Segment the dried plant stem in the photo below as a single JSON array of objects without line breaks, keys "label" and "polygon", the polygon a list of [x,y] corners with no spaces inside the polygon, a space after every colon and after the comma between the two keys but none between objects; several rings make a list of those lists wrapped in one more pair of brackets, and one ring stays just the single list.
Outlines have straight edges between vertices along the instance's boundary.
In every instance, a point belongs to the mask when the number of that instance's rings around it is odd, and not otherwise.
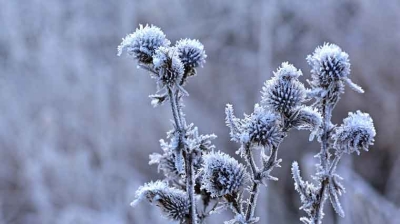
[{"label": "dried plant stem", "polygon": [[259,175],[259,171],[256,165],[254,160],[252,151],[250,147],[250,144],[245,144],[245,149],[247,161],[249,163],[252,176],[253,185],[250,194],[250,198],[249,198],[247,207],[246,212],[246,221],[249,221],[253,216],[257,201],[259,190],[259,185],[260,181],[258,180],[257,179]]},{"label": "dried plant stem", "polygon": [[177,131],[179,135],[178,149],[181,150],[177,153],[184,153],[185,165],[186,189],[188,195],[189,201],[191,206],[190,207],[188,224],[197,224],[197,219],[196,206],[194,194],[194,178],[193,161],[193,157],[192,153],[185,149],[185,145],[184,141],[185,135],[185,129],[184,124],[182,121],[182,116],[180,111],[179,98],[178,94],[179,94],[178,90],[174,92],[170,89],[168,89],[168,93],[171,105],[173,115]]},{"label": "dried plant stem", "polygon": [[329,126],[331,122],[331,118],[332,108],[331,106],[327,104],[327,100],[325,98],[322,103],[322,115],[323,121],[322,126],[323,132],[321,138],[321,150],[319,154],[320,164],[323,170],[319,171],[325,174],[323,178],[321,178],[319,194],[318,195],[317,200],[314,204],[315,209],[313,215],[312,219],[314,222],[316,224],[322,223],[323,206],[327,198],[326,193],[329,183],[329,176],[328,178],[330,168],[329,165],[329,159],[330,155],[328,150],[329,130]]}]

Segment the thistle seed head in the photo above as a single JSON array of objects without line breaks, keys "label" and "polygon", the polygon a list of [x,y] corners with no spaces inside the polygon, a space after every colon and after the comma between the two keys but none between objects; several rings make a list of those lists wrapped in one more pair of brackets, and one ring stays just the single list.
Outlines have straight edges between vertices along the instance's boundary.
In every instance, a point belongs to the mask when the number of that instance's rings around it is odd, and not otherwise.
[{"label": "thistle seed head", "polygon": [[336,131],[333,136],[335,148],[340,152],[340,151],[351,154],[349,153],[357,152],[357,154],[360,154],[360,149],[368,150],[369,145],[373,145],[376,132],[372,119],[368,113],[363,113],[359,111],[354,113],[350,112],[348,117],[344,119],[344,121],[342,125],[336,129]]},{"label": "thistle seed head", "polygon": [[138,62],[146,64],[152,64],[153,56],[156,50],[160,47],[167,47],[170,45],[170,41],[166,38],[165,34],[161,30],[161,29],[155,26],[151,25],[145,25],[147,26],[140,25],[135,32],[126,36],[118,47],[118,56],[125,52],[130,56],[138,60]]},{"label": "thistle seed head", "polygon": [[312,68],[311,73],[312,77],[312,81],[311,83],[313,87],[317,87],[328,88],[332,82],[334,82],[342,80],[350,75],[350,66],[349,57],[347,53],[341,50],[341,48],[334,44],[326,43],[322,46],[317,47],[312,55],[308,55],[306,59],[309,64]]},{"label": "thistle seed head", "polygon": [[158,72],[158,83],[162,86],[168,86],[179,85],[183,75],[184,71],[184,67],[180,59],[176,48],[170,47],[159,47],[156,51],[153,57],[153,62],[155,70]]},{"label": "thistle seed head", "polygon": [[176,43],[176,47],[178,51],[179,55],[180,58],[185,67],[189,68],[193,68],[201,66],[201,68],[204,64],[207,56],[205,52],[204,47],[198,40],[192,39],[181,39]]},{"label": "thistle seed head", "polygon": [[246,125],[247,126],[245,129],[249,137],[249,141],[253,144],[260,145],[269,148],[271,148],[278,145],[283,138],[283,134],[281,131],[280,122],[280,118],[275,114],[263,108],[256,104],[254,111],[250,116]]},{"label": "thistle seed head", "polygon": [[286,63],[282,63],[282,66],[274,73],[275,75],[273,78],[265,82],[265,84],[262,90],[262,99],[261,103],[265,106],[275,111],[285,115],[289,116],[293,109],[299,106],[303,102],[305,101],[306,91],[304,86],[297,78],[302,75],[301,71],[296,69],[293,65]]},{"label": "thistle seed head", "polygon": [[227,195],[232,195],[241,191],[243,187],[248,179],[248,174],[244,166],[234,159],[228,155],[221,152],[211,152],[211,153],[204,155],[203,174],[203,182],[201,188],[204,189],[211,194],[212,197],[221,197]]}]

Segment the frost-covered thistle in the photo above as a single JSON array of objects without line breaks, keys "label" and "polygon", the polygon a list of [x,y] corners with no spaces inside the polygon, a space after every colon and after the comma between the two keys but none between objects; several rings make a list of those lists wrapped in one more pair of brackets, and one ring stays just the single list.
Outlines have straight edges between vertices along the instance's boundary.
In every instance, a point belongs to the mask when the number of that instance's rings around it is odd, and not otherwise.
[{"label": "frost-covered thistle", "polygon": [[204,162],[203,169],[203,181],[201,187],[210,193],[212,197],[222,197],[228,195],[235,195],[239,193],[244,187],[248,178],[248,175],[244,166],[234,159],[228,155],[224,153],[220,152],[213,152],[203,156]]},{"label": "frost-covered thistle", "polygon": [[298,81],[298,77],[302,75],[302,71],[298,70],[292,65],[284,61],[279,69],[274,73],[274,77],[266,82],[262,90],[262,104],[271,109],[287,116],[289,116],[293,109],[299,106],[305,100],[306,92],[303,84]]},{"label": "frost-covered thistle", "polygon": [[[311,88],[308,92],[308,97],[315,99],[315,103],[311,106],[302,107],[296,114],[297,118],[297,128],[308,128],[308,124],[312,124],[315,128],[313,132],[318,136],[317,140],[321,143],[321,151],[316,155],[319,159],[319,164],[317,164],[317,172],[314,177],[318,185],[306,182],[302,180],[297,162],[293,162],[292,167],[292,172],[295,185],[295,189],[299,192],[302,205],[300,209],[306,211],[309,217],[303,217],[299,220],[307,224],[321,224],[324,214],[323,210],[325,202],[329,198],[333,208],[338,215],[342,217],[345,215],[339,200],[339,196],[344,192],[344,186],[338,181],[342,178],[336,173],[337,166],[344,152],[349,153],[355,152],[359,153],[360,149],[368,150],[368,146],[372,145],[376,133],[374,128],[372,119],[368,114],[358,111],[355,113],[349,113],[349,117],[345,119],[343,124],[338,127],[331,123],[332,112],[340,97],[344,92],[345,83],[354,90],[361,93],[363,92],[362,88],[355,84],[349,79],[350,71],[350,65],[348,54],[344,52],[337,46],[333,44],[324,44],[323,46],[317,47],[313,54],[308,56],[307,60],[311,67],[311,81],[309,81]],[[333,159],[329,149],[336,149]],[[307,123],[302,124],[303,120]]]},{"label": "frost-covered thistle", "polygon": [[312,78],[312,85],[327,88],[333,83],[347,78],[350,74],[350,64],[349,59],[347,53],[342,51],[337,45],[333,44],[326,43],[322,46],[317,47],[312,55],[307,56],[307,61],[312,68],[311,72]]},{"label": "frost-covered thistle", "polygon": [[204,47],[198,40],[190,39],[182,39],[176,43],[176,47],[179,53],[179,57],[181,58],[182,62],[185,66],[190,68],[201,67],[205,64],[205,60],[207,56],[205,52]]},{"label": "frost-covered thistle", "polygon": [[349,154],[355,152],[359,155],[361,149],[368,151],[369,145],[373,145],[374,139],[376,132],[373,123],[373,121],[369,114],[358,111],[354,113],[350,112],[348,117],[343,120],[343,124],[337,128],[335,133],[332,138],[333,138],[335,147],[339,152],[342,151]]},{"label": "frost-covered thistle", "polygon": [[151,203],[155,205],[160,208],[162,212],[165,217],[171,220],[180,221],[181,223],[185,223],[185,221],[188,217],[190,204],[186,192],[181,190],[170,187],[168,186],[167,182],[157,181],[148,183],[141,187],[136,191],[136,199],[130,204],[133,206],[138,205],[136,204],[142,200],[147,199]]},{"label": "frost-covered thistle", "polygon": [[316,104],[318,105],[322,103],[317,99],[321,99],[325,97],[326,103],[332,104],[334,106],[340,98],[340,94],[344,93],[344,85],[345,83],[356,92],[363,93],[364,91],[361,87],[351,81],[350,77],[350,63],[348,54],[335,44],[325,43],[325,44],[316,48],[312,55],[307,55],[307,62],[312,67],[311,72],[311,76],[312,80],[309,83],[313,89],[309,93],[310,97],[315,97],[317,100]]},{"label": "frost-covered thistle", "polygon": [[156,50],[160,47],[166,47],[170,45],[170,41],[166,38],[165,34],[161,30],[161,29],[155,26],[151,25],[145,25],[147,26],[140,25],[140,27],[133,33],[126,36],[118,47],[118,56],[125,52],[129,55],[138,60],[138,62],[146,64],[152,64],[153,56]]},{"label": "frost-covered thistle", "polygon": [[255,105],[253,113],[249,115],[245,115],[245,118],[241,120],[235,117],[232,105],[228,104],[225,111],[226,113],[226,123],[231,130],[231,138],[235,141],[244,144],[250,144],[262,146],[268,149],[278,145],[283,138],[283,134],[281,130],[281,121],[279,117],[274,113],[256,104]]},{"label": "frost-covered thistle", "polygon": [[156,80],[160,88],[166,87],[164,86],[172,87],[180,83],[184,73],[184,68],[183,64],[180,59],[176,48],[172,47],[159,47],[153,56],[153,60],[154,68],[157,73]]},{"label": "frost-covered thistle", "polygon": [[[307,59],[312,68],[311,73],[310,90],[306,90],[303,84],[298,79],[303,73],[285,61],[270,80],[265,82],[262,92],[261,106],[255,103],[253,112],[242,119],[235,117],[232,105],[226,105],[226,123],[230,130],[231,140],[238,142],[240,146],[238,152],[246,163],[242,164],[225,153],[213,151],[215,147],[211,142],[216,135],[200,135],[196,126],[186,123],[182,100],[188,94],[183,87],[187,83],[187,78],[196,74],[196,68],[204,65],[206,57],[204,47],[198,40],[182,39],[173,46],[157,26],[141,26],[133,33],[127,36],[118,47],[118,55],[126,53],[138,62],[138,67],[148,71],[157,84],[157,93],[151,96],[153,106],[161,105],[169,100],[173,117],[173,129],[167,133],[168,141],[159,140],[163,153],[154,153],[150,155],[150,164],[156,164],[165,177],[163,181],[150,182],[139,188],[132,206],[145,199],[160,208],[165,217],[183,224],[202,224],[208,216],[229,207],[236,216],[225,224],[253,224],[260,220],[254,215],[260,186],[267,186],[267,181],[279,179],[271,175],[274,168],[279,167],[282,160],[277,157],[280,144],[292,128],[311,131],[310,140],[317,139],[321,144],[321,150],[317,155],[319,161],[315,178],[317,185],[303,181],[297,161],[292,164],[292,172],[296,190],[300,193],[301,207],[309,216],[299,219],[308,224],[321,224],[325,201],[329,198],[334,210],[341,216],[345,216],[338,197],[345,191],[336,172],[337,164],[344,153],[358,152],[362,149],[367,150],[374,140],[376,134],[371,117],[367,114],[358,111],[349,115],[339,127],[331,123],[331,113],[344,90],[345,83],[358,92],[364,91],[349,79],[350,67],[348,55],[335,45],[327,44],[317,48]],[[316,101],[311,105],[304,104],[312,98]],[[330,149],[335,150],[333,159]]]},{"label": "frost-covered thistle", "polygon": [[133,33],[127,36],[118,47],[118,56],[125,52],[139,62],[137,67],[148,71],[152,78],[156,79],[157,87],[157,93],[150,96],[153,106],[162,105],[166,100],[170,102],[173,118],[173,129],[167,133],[171,143],[161,142],[163,154],[151,154],[150,159],[150,164],[158,164],[158,168],[163,171],[167,181],[173,186],[170,187],[162,181],[148,184],[138,190],[138,195],[145,195],[151,201],[158,201],[157,205],[161,207],[166,216],[182,223],[197,224],[199,219],[201,223],[212,211],[204,211],[200,213],[196,208],[197,201],[196,193],[203,198],[204,208],[207,208],[210,195],[203,195],[203,192],[195,192],[195,185],[200,181],[195,179],[203,162],[202,155],[213,149],[211,141],[216,135],[200,135],[194,125],[187,125],[182,108],[182,97],[189,95],[182,86],[185,82],[187,77],[195,73],[194,67],[204,65],[206,56],[203,45],[199,41],[187,40],[179,41],[176,46],[172,47],[162,31],[158,27],[145,25],[145,27],[141,26]]}]

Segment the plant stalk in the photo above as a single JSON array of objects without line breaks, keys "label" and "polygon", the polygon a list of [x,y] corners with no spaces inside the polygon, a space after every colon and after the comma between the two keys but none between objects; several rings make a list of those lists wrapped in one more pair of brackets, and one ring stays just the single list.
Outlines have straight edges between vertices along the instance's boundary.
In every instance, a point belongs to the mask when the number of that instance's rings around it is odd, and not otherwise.
[{"label": "plant stalk", "polygon": [[[329,130],[329,126],[331,117],[332,109],[327,103],[325,98],[322,103],[323,133],[321,137],[321,149],[319,157],[320,157],[320,163],[322,167],[324,173],[326,174],[321,181],[320,186],[319,196],[314,204],[315,211],[312,218],[316,224],[322,223],[323,206],[325,202],[327,197],[325,196],[327,188],[329,184],[329,180],[328,175],[330,170],[329,163],[329,157],[330,157],[328,149]],[[318,171],[321,172],[323,171]]]},{"label": "plant stalk", "polygon": [[185,140],[185,127],[183,127],[182,116],[180,111],[179,98],[178,94],[179,94],[178,90],[174,92],[169,88],[168,90],[169,98],[171,105],[173,115],[176,126],[176,131],[178,132],[179,136],[178,148],[180,151],[178,152],[179,154],[184,153],[185,165],[186,187],[186,192],[187,192],[190,204],[189,217],[188,224],[197,224],[197,219],[196,206],[194,194],[194,181],[193,158],[193,154],[187,150],[184,142]]}]

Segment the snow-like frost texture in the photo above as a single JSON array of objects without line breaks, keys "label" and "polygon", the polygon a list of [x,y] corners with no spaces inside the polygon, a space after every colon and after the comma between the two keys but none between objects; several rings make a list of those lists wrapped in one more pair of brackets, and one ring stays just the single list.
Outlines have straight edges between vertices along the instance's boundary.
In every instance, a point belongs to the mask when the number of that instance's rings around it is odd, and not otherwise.
[{"label": "snow-like frost texture", "polygon": [[[149,158],[150,158],[149,164],[151,165],[154,164],[158,164],[158,171],[162,171],[165,177],[169,180],[175,180],[180,178],[180,171],[176,166],[176,157],[174,153],[175,151],[173,144],[169,144],[162,139],[160,141],[160,145],[164,153],[163,154],[155,153],[150,154]],[[183,170],[183,167],[179,169]]]},{"label": "snow-like frost texture", "polygon": [[147,199],[151,203],[155,205],[160,208],[164,216],[170,220],[181,221],[188,217],[189,211],[189,200],[186,192],[175,188],[169,187],[167,183],[162,181],[157,181],[148,183],[140,187],[136,192],[136,198],[131,204],[131,206],[136,206],[141,200]]},{"label": "snow-like frost texture", "polygon": [[211,194],[212,197],[221,197],[227,195],[234,195],[242,190],[244,186],[248,180],[249,176],[243,164],[241,164],[236,160],[228,155],[221,152],[212,152],[203,156],[204,162],[202,171],[203,173],[203,182],[201,188],[204,189]]},{"label": "snow-like frost texture", "polygon": [[[311,214],[315,212],[314,204],[318,201],[317,196],[317,189],[313,184],[303,180],[300,174],[300,170],[297,162],[296,161],[292,163],[292,169],[291,167],[292,174],[294,181],[295,189],[300,195],[301,202],[302,206],[299,208],[305,211],[311,218]],[[305,217],[301,217],[300,220],[304,223],[310,223],[317,224],[317,223]],[[324,215],[323,210],[321,208],[319,216],[321,217]]]},{"label": "snow-like frost texture", "polygon": [[198,40],[192,39],[181,39],[175,45],[179,53],[179,56],[183,64],[188,67],[193,68],[198,67],[202,67],[204,64],[206,60],[205,60],[207,56],[205,52],[203,44],[201,44]]},{"label": "snow-like frost texture", "polygon": [[241,131],[240,128],[240,119],[236,118],[234,114],[234,110],[232,105],[227,103],[225,111],[226,116],[225,121],[226,125],[230,128],[230,133],[231,141],[234,141],[239,142],[240,140]]},{"label": "snow-like frost texture", "polygon": [[354,113],[350,112],[348,117],[343,120],[343,124],[337,128],[333,136],[334,144],[335,148],[340,152],[344,152],[349,153],[357,152],[358,155],[361,149],[368,151],[369,145],[373,145],[376,132],[372,119],[368,113],[362,113],[360,110]]},{"label": "snow-like frost texture", "polygon": [[158,72],[158,83],[161,87],[179,85],[182,78],[184,72],[184,68],[183,64],[180,59],[176,48],[172,47],[159,47],[156,51],[153,57],[153,62],[155,70]]},{"label": "snow-like frost texture", "polygon": [[262,89],[262,99],[261,103],[265,106],[273,110],[283,114],[289,116],[293,109],[299,106],[305,99],[306,95],[306,91],[304,86],[297,78],[302,75],[302,71],[298,70],[292,65],[286,62],[287,63],[282,63],[281,67],[274,73],[274,77],[271,79],[266,81]]},{"label": "snow-like frost texture", "polygon": [[297,115],[293,122],[293,125],[296,129],[301,130],[311,130],[311,133],[309,139],[311,142],[317,134],[322,123],[322,117],[320,113],[315,108],[308,106],[301,106],[296,113],[297,113]]},{"label": "snow-like frost texture", "polygon": [[153,56],[156,50],[160,47],[166,47],[170,45],[170,41],[166,38],[165,34],[161,30],[161,29],[155,26],[151,25],[145,25],[147,26],[140,25],[135,32],[126,36],[118,47],[118,56],[122,55],[125,51],[129,56],[131,56],[136,59],[140,62],[146,64],[152,64]]}]

